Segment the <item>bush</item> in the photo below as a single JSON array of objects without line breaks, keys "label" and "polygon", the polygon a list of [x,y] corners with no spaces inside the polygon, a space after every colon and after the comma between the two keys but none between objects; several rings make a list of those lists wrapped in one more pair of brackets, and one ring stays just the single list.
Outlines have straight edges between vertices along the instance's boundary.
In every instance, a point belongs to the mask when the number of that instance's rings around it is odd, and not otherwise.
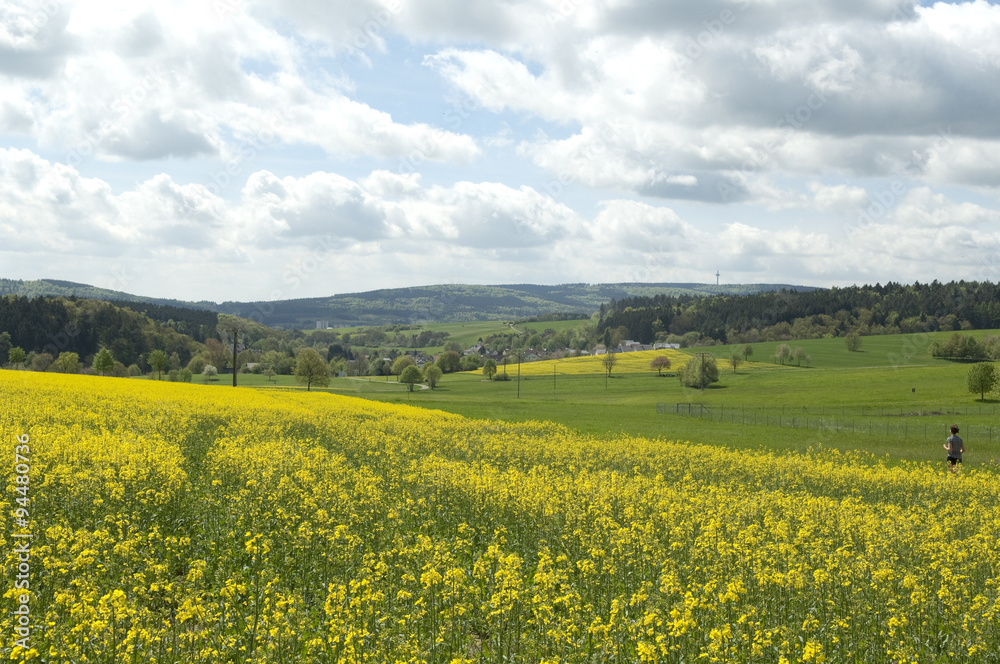
[{"label": "bush", "polygon": [[937,342],[933,343],[930,348],[931,355],[935,357],[954,359],[982,359],[988,356],[986,348],[970,335],[966,336],[955,332],[944,345]]},{"label": "bush", "polygon": [[206,359],[201,356],[194,356],[187,365],[187,369],[193,374],[201,374],[204,370],[207,363]]},{"label": "bush", "polygon": [[443,373],[452,373],[460,370],[461,364],[461,357],[457,351],[449,350],[440,354],[436,362],[437,366],[441,369]]},{"label": "bush", "polygon": [[55,358],[49,353],[40,353],[33,357],[30,363],[30,367],[32,371],[45,372],[52,364]]},{"label": "bush", "polygon": [[190,383],[193,378],[193,374],[189,369],[183,368],[178,373],[178,378],[180,382]]},{"label": "bush", "polygon": [[462,371],[472,371],[478,369],[482,366],[481,361],[481,357],[477,354],[471,354],[460,358],[460,367]]},{"label": "bush", "polygon": [[719,380],[719,371],[715,358],[710,356],[704,356],[704,358],[695,357],[688,361],[684,368],[679,375],[681,382],[687,387],[692,387],[702,389]]}]

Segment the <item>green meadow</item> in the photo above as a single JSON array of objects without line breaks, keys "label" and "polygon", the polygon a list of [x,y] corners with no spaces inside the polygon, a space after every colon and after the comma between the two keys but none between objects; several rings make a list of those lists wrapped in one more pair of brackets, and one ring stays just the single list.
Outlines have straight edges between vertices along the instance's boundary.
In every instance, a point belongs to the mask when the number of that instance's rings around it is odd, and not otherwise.
[{"label": "green meadow", "polygon": [[[801,347],[811,358],[811,366],[825,369],[848,368],[886,368],[906,366],[935,366],[941,361],[930,356],[927,349],[933,341],[945,342],[956,332],[935,332],[929,333],[890,335],[862,337],[860,349],[854,352],[848,352],[843,338],[754,343],[751,360],[768,362],[779,344],[786,344],[792,348]],[[712,352],[718,359],[727,358],[742,349],[743,344],[735,344],[696,349]],[[997,331],[961,332],[961,334],[971,334],[980,340],[988,334],[996,334]]]},{"label": "green meadow", "polygon": [[944,462],[943,444],[949,424],[959,424],[968,449],[966,467],[1000,462],[1000,403],[989,395],[982,401],[965,387],[969,364],[932,358],[926,350],[930,343],[951,333],[928,335],[901,335],[863,338],[860,352],[849,352],[842,338],[786,342],[793,347],[800,346],[811,356],[810,366],[778,366],[761,360],[769,358],[777,344],[754,344],[754,355],[735,372],[724,361],[736,347],[687,348],[687,353],[710,352],[719,357],[720,382],[703,391],[683,387],[675,376],[657,376],[656,371],[584,375],[560,375],[557,361],[555,376],[517,377],[517,365],[507,366],[511,382],[487,382],[479,372],[446,375],[435,389],[409,391],[393,378],[334,379],[327,390],[374,400],[404,403],[477,417],[511,420],[539,419],[559,422],[575,430],[599,436],[629,434],[728,446],[804,452],[811,448],[867,451],[892,463],[906,461]]},{"label": "green meadow", "polygon": [[[721,381],[704,391],[683,387],[675,375],[615,369],[609,379],[599,369],[592,375],[559,372],[560,361],[555,362],[555,375],[522,377],[518,382],[516,364],[508,365],[509,382],[486,381],[480,371],[445,375],[435,388],[410,391],[394,377],[333,378],[328,387],[317,390],[441,410],[486,419],[554,421],[580,432],[598,436],[632,435],[742,448],[805,452],[812,449],[864,450],[891,464],[906,461],[944,462],[943,444],[949,425],[957,423],[968,448],[965,467],[1000,464],[1000,397],[987,394],[985,401],[967,390],[968,363],[931,358],[927,347],[934,341],[945,341],[953,332],[863,337],[860,351],[849,352],[843,339],[818,339],[783,342],[802,349],[811,357],[808,366],[778,365],[769,361],[779,342],[753,343],[753,355],[734,372],[726,360],[743,344],[683,349],[689,355],[707,351],[717,358]],[[238,375],[239,386],[279,389],[303,389],[292,376]],[[457,339],[471,340],[504,326],[489,322],[444,324]],[[212,384],[231,386],[231,376],[219,376]],[[576,325],[578,320],[531,325]],[[980,338],[995,331],[966,333]]]}]

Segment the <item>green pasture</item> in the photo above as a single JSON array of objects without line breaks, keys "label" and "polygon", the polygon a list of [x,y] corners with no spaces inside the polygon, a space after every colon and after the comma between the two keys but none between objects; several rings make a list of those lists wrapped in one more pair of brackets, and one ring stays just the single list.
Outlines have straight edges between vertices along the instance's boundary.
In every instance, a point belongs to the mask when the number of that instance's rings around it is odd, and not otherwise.
[{"label": "green pasture", "polygon": [[[720,362],[720,383],[702,391],[683,387],[675,376],[658,377],[654,371],[626,374],[614,371],[608,380],[601,374],[580,376],[560,375],[551,376],[516,379],[516,365],[508,367],[510,382],[488,382],[477,372],[446,375],[436,389],[411,392],[391,379],[333,380],[329,390],[375,400],[405,403],[477,417],[511,420],[541,419],[559,422],[575,430],[600,436],[629,434],[739,447],[805,451],[811,447],[867,451],[891,461],[944,461],[942,446],[949,424],[959,424],[968,448],[966,467],[1000,462],[1000,402],[988,396],[984,403],[965,388],[969,364],[933,359],[925,351],[932,338],[903,335],[863,339],[863,352],[849,352],[841,339],[801,341],[790,345],[810,345],[813,366],[784,368],[753,361],[741,365],[736,373]],[[716,347],[688,349],[689,353],[720,350]],[[755,344],[755,357],[762,355],[766,344]]]},{"label": "green pasture", "polygon": [[[811,358],[810,367],[829,369],[875,367],[934,366],[941,361],[932,357],[927,349],[935,341],[945,343],[955,332],[933,332],[925,333],[872,336],[861,337],[860,350],[853,352],[848,351],[845,338],[815,339],[752,343],[753,353],[750,360],[768,363],[780,344],[786,344],[792,348],[801,347]],[[745,344],[734,344],[687,349],[687,352],[705,351],[713,353],[720,361],[727,359],[735,352],[740,352]],[[989,334],[1000,334],[997,330],[960,332],[964,335],[971,335],[980,340]]]},{"label": "green pasture", "polygon": [[[984,402],[966,389],[969,364],[931,358],[926,348],[935,340],[946,340],[951,333],[863,337],[860,352],[848,352],[843,339],[789,341],[791,347],[801,346],[811,357],[810,366],[778,367],[767,361],[778,343],[753,343],[754,355],[735,372],[724,360],[743,345],[685,349],[686,353],[710,352],[719,358],[720,382],[705,390],[685,389],[674,375],[657,376],[655,371],[627,373],[616,369],[608,380],[600,370],[592,375],[560,375],[549,375],[517,378],[517,365],[508,365],[509,382],[486,381],[479,371],[445,375],[436,388],[410,391],[394,377],[332,379],[328,388],[312,388],[374,400],[402,403],[487,419],[556,421],[578,431],[600,436],[624,434],[747,448],[806,452],[810,447],[868,451],[891,462],[904,461],[944,462],[942,446],[949,424],[958,424],[968,449],[966,467],[1000,463],[1000,401],[988,394]],[[273,381],[262,375],[240,374],[240,386],[303,390],[291,376],[275,376]],[[446,324],[454,334],[480,335],[490,324]],[[214,385],[231,385],[231,376],[219,376]],[[543,325],[578,324],[575,320]]]}]

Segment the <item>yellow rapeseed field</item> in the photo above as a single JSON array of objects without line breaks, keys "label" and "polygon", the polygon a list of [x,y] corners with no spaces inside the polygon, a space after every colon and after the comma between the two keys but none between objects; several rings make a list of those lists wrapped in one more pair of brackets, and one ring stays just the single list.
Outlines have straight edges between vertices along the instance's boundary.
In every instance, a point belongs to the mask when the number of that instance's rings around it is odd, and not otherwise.
[{"label": "yellow rapeseed field", "polygon": [[888,468],[865,456],[830,453],[784,456],[637,438],[594,439],[552,424],[479,421],[439,412],[318,393],[259,391],[146,381],[0,371],[0,429],[8,471],[3,500],[9,526],[4,529],[3,657],[16,661],[78,662],[436,662],[630,662],[1000,662],[1000,477],[987,469],[949,479],[939,464]]}]

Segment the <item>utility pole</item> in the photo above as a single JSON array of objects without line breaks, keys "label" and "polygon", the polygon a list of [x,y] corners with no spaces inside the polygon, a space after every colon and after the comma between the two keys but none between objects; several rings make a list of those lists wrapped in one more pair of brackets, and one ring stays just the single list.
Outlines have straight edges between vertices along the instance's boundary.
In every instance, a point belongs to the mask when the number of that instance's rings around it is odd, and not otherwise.
[{"label": "utility pole", "polygon": [[239,330],[235,326],[232,330],[233,338],[233,359],[232,363],[233,367],[233,387],[237,387],[237,346],[238,336]]},{"label": "utility pole", "polygon": [[521,366],[521,351],[519,350],[517,355],[518,359],[518,368],[517,391],[517,397],[519,400],[520,390]]},{"label": "utility pole", "polygon": [[705,384],[705,362],[707,357],[711,356],[711,354],[706,352],[700,352],[696,354],[700,359],[701,363],[700,370],[700,377],[699,386],[701,390],[704,390]]}]

